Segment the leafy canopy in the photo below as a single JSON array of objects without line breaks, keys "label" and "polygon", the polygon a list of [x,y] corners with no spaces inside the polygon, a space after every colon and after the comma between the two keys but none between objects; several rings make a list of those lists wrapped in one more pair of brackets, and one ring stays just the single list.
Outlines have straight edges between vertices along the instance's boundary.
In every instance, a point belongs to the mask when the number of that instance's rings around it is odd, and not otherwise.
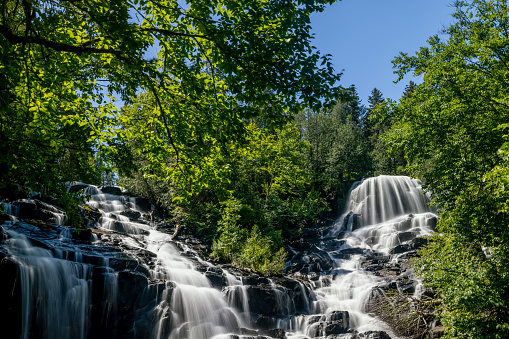
[{"label": "leafy canopy", "polygon": [[[51,173],[53,181],[64,178],[65,171],[46,171],[64,149],[73,149],[90,154],[102,148],[123,168],[129,163],[121,143],[144,133],[144,149],[155,154],[147,169],[164,178],[176,169],[199,184],[201,179],[193,171],[210,148],[219,149],[228,140],[243,137],[245,130],[244,119],[264,114],[272,124],[284,121],[293,112],[310,105],[316,108],[331,105],[340,92],[336,84],[340,76],[333,71],[329,56],[320,56],[311,43],[309,14],[322,10],[334,0],[268,2],[264,1],[206,0],[187,3],[175,0],[160,1],[88,0],[81,1],[8,0],[0,2],[0,148],[12,150],[2,161],[2,184],[15,180],[34,186],[50,182],[50,174],[37,176],[33,173]],[[113,102],[115,97],[129,104],[139,92],[151,92],[153,101],[150,116],[122,115],[120,122]],[[84,141],[73,138],[67,130],[76,130],[79,135],[85,135]]]},{"label": "leafy canopy", "polygon": [[411,96],[407,96],[398,104],[385,112],[392,121],[397,121],[384,137],[387,146],[394,154],[404,151],[409,171],[415,176],[422,178],[434,201],[442,210],[438,226],[439,233],[414,265],[427,286],[438,290],[442,299],[441,317],[446,327],[447,337],[482,338],[506,338],[509,333],[509,304],[505,296],[509,291],[509,231],[508,196],[507,192],[508,164],[507,123],[509,119],[509,6],[506,0],[474,1],[456,1],[455,23],[444,30],[445,39],[435,36],[428,40],[429,46],[421,48],[413,57],[402,53],[393,61],[400,79],[409,72],[423,76],[423,83],[415,86]]}]

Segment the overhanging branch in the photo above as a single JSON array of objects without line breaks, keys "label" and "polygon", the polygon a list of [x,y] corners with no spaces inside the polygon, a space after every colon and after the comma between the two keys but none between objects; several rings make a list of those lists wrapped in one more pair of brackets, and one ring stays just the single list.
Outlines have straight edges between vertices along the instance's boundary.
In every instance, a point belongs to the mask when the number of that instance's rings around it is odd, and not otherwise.
[{"label": "overhanging branch", "polygon": [[71,45],[67,44],[44,39],[38,37],[30,36],[20,36],[13,33],[6,27],[4,25],[0,25],[0,34],[4,36],[11,44],[35,44],[47,47],[52,49],[56,51],[65,52],[69,52],[78,54],[110,54],[120,56],[121,52],[120,50],[108,48],[103,49],[99,48],[87,47],[89,44],[94,43],[96,39],[79,45]]}]

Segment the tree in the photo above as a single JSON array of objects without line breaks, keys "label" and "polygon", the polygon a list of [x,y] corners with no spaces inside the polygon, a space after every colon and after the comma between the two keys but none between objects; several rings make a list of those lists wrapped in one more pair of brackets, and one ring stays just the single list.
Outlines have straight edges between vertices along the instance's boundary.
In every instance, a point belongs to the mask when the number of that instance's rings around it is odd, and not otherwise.
[{"label": "tree", "polygon": [[[29,186],[45,185],[48,181],[66,178],[57,174],[50,180],[47,167],[63,149],[74,149],[87,152],[103,149],[118,163],[126,159],[122,141],[144,135],[142,148],[154,154],[146,168],[154,175],[171,180],[174,173],[178,172],[192,183],[187,188],[190,192],[201,182],[200,177],[207,168],[206,154],[210,148],[221,149],[228,139],[242,139],[245,133],[244,119],[265,114],[271,123],[279,123],[304,106],[319,108],[331,105],[338,95],[339,74],[335,74],[328,56],[320,56],[311,44],[309,14],[323,9],[334,0],[269,2],[207,0],[185,3],[175,0],[163,2],[142,0],[126,1],[5,0],[0,5],[0,114],[1,118],[0,147],[11,151],[2,159],[1,184],[17,179]],[[113,95],[129,104],[139,92],[151,92],[152,112],[139,121],[137,115],[123,115],[118,122]],[[74,128],[87,137],[77,145],[70,145],[71,139],[65,128]],[[34,173],[44,173],[43,177],[33,177]]]},{"label": "tree", "polygon": [[384,102],[383,93],[375,87],[371,92],[371,94],[368,98],[368,102],[369,104],[363,117],[362,118],[362,123],[365,136],[369,139],[373,139],[372,144],[376,141],[378,134],[378,129],[372,118],[373,112],[378,106]]},{"label": "tree", "polygon": [[345,198],[346,192],[353,181],[359,180],[368,175],[372,172],[368,143],[362,132],[359,119],[363,115],[365,110],[360,101],[354,88],[349,88],[345,94],[345,99],[337,103],[333,110],[322,110],[318,112],[304,111],[296,116],[296,123],[304,140],[309,143],[306,165],[312,176],[312,180],[315,190],[320,192],[330,203],[335,211],[339,211],[340,200]]},{"label": "tree", "polygon": [[414,57],[401,53],[394,61],[400,80],[407,72],[423,76],[423,83],[417,86],[411,96],[400,102],[391,113],[394,120],[398,121],[384,137],[387,146],[394,152],[404,150],[410,173],[423,179],[425,187],[432,194],[433,202],[442,210],[437,228],[440,233],[415,262],[416,271],[424,280],[425,285],[438,290],[442,303],[440,315],[446,329],[446,337],[483,338],[506,338],[509,334],[509,304],[505,296],[509,291],[509,249],[507,175],[507,122],[509,118],[509,89],[507,80],[509,76],[509,7],[507,1],[500,0],[488,1],[475,0],[471,1],[456,1],[455,23],[444,30],[445,40],[433,35],[428,41],[429,46],[421,48]]}]

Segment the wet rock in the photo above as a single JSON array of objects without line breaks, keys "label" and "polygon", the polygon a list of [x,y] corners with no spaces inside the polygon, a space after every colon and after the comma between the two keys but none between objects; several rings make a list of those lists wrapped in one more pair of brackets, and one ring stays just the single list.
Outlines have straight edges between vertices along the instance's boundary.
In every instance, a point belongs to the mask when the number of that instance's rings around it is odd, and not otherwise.
[{"label": "wet rock", "polygon": [[22,304],[21,297],[21,282],[18,278],[18,264],[1,252],[0,253],[0,298],[1,302],[0,313],[0,327],[2,330],[2,338],[8,339],[21,338],[21,330],[22,312],[21,308]]},{"label": "wet rock", "polygon": [[13,202],[12,205],[17,207],[18,209],[18,217],[23,219],[30,218],[35,218],[36,216],[36,211],[37,205],[36,207],[35,201],[27,199],[24,199]]},{"label": "wet rock", "polygon": [[87,187],[89,187],[89,185],[81,183],[73,183],[75,184],[71,184],[68,189],[68,193],[75,193],[80,191],[86,188]]},{"label": "wet rock", "polygon": [[135,208],[143,212],[147,212],[152,210],[152,205],[148,199],[147,199],[139,197],[135,198]]},{"label": "wet rock", "polygon": [[132,221],[137,220],[141,217],[141,213],[137,211],[132,210],[128,210],[126,211],[122,211],[120,214],[127,217]]},{"label": "wet rock", "polygon": [[83,229],[81,230],[72,232],[72,239],[76,241],[89,242],[93,241],[91,235],[92,233],[90,229]]},{"label": "wet rock", "polygon": [[369,331],[365,332],[358,334],[358,338],[361,339],[391,339],[391,337],[384,331]]},{"label": "wet rock", "polygon": [[139,265],[139,263],[135,260],[127,257],[125,258],[109,258],[108,261],[108,266],[114,270],[117,271],[131,270],[135,270]]},{"label": "wet rock", "polygon": [[122,191],[120,187],[112,186],[103,186],[98,188],[103,192],[101,193],[107,194],[118,195],[122,195]]},{"label": "wet rock", "polygon": [[416,238],[412,240],[410,244],[410,248],[413,250],[417,250],[424,246],[429,244],[429,239],[421,238]]},{"label": "wet rock", "polygon": [[406,232],[402,232],[398,234],[398,238],[400,243],[402,243],[413,240],[416,236],[416,234],[417,233],[408,231]]},{"label": "wet rock", "polygon": [[398,245],[389,252],[392,254],[398,254],[407,252],[411,250],[412,249],[410,245],[406,244],[402,244],[404,245]]},{"label": "wet rock", "polygon": [[336,322],[332,323],[326,324],[324,332],[327,336],[329,335],[346,333],[346,332],[348,328],[348,324],[345,329],[345,327],[342,323],[338,322]]},{"label": "wet rock", "polygon": [[322,250],[315,246],[313,246],[310,250],[308,254],[310,261],[310,267],[312,271],[316,272],[320,272],[329,271],[332,269],[334,264],[328,253]]},{"label": "wet rock", "polygon": [[290,307],[291,301],[286,291],[279,286],[265,285],[259,284],[261,285],[247,286],[246,288],[246,292],[249,302],[249,309],[251,313],[255,313],[264,316],[272,317],[281,316],[286,316],[295,310],[289,309]]},{"label": "wet rock", "polygon": [[275,339],[282,339],[286,338],[286,335],[284,330],[279,328],[278,329],[262,330],[258,331],[261,335],[265,335]]},{"label": "wet rock", "polygon": [[258,328],[263,330],[264,329],[272,329],[276,327],[277,327],[277,319],[274,317],[265,316],[261,315],[256,315],[253,320],[253,324]]},{"label": "wet rock", "polygon": [[220,289],[228,285],[226,277],[222,273],[219,273],[213,270],[206,270],[205,275],[210,282],[212,286],[213,287],[219,289]]}]

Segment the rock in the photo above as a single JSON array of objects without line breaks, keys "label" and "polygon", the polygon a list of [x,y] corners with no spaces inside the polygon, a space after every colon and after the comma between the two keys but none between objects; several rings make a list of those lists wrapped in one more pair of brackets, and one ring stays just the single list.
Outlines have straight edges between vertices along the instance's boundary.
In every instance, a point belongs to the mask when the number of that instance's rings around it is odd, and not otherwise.
[{"label": "rock", "polygon": [[17,207],[18,211],[17,216],[22,219],[33,218],[35,218],[36,212],[35,212],[37,207],[35,203],[35,201],[27,199],[24,199],[13,202],[12,205]]},{"label": "rock", "polygon": [[124,258],[109,258],[108,262],[108,266],[114,270],[118,272],[118,271],[131,270],[135,270],[139,265],[139,264],[136,260],[126,257]]},{"label": "rock", "polygon": [[391,339],[391,337],[384,331],[368,331],[366,332],[365,332],[358,334],[359,339]]},{"label": "rock", "polygon": [[119,309],[125,312],[133,309],[140,294],[140,291],[145,291],[148,286],[148,282],[146,277],[138,273],[131,272],[127,271],[117,273],[118,289],[118,305]]},{"label": "rock", "polygon": [[409,231],[405,232],[402,232],[398,233],[398,238],[400,243],[402,243],[413,240],[416,236],[416,233],[414,232]]},{"label": "rock", "polygon": [[410,248],[413,250],[417,250],[424,246],[429,244],[429,239],[421,238],[416,238],[412,240],[410,244]]},{"label": "rock", "polygon": [[249,302],[249,306],[250,312],[270,317],[283,316],[289,315],[289,314],[294,311],[289,309],[291,302],[287,292],[280,287],[276,288],[270,285],[261,285],[247,286],[246,288],[246,292]]},{"label": "rock", "polygon": [[406,244],[402,244],[404,245],[398,245],[389,252],[392,254],[398,254],[407,252],[411,250],[412,249],[410,245]]},{"label": "rock", "polygon": [[89,229],[83,229],[81,230],[72,232],[72,239],[76,241],[91,242],[92,240],[91,234],[92,234],[91,230]]},{"label": "rock", "polygon": [[74,183],[70,185],[68,189],[68,193],[75,193],[80,191],[86,188],[87,187],[89,187],[89,185],[81,183]]},{"label": "rock", "polygon": [[152,205],[150,201],[147,199],[138,197],[136,198],[135,199],[135,208],[140,211],[145,212],[151,211],[152,209]]},{"label": "rock", "polygon": [[210,282],[212,286],[213,287],[219,289],[220,289],[228,285],[226,277],[221,273],[216,272],[208,270],[205,273],[205,275]]},{"label": "rock", "polygon": [[103,192],[101,193],[107,194],[118,195],[122,195],[122,191],[120,187],[112,186],[103,186],[98,188]]},{"label": "rock", "polygon": [[21,282],[18,278],[18,264],[1,252],[0,253],[0,298],[1,302],[0,313],[0,328],[2,328],[2,338],[8,339],[21,338],[22,317]]},{"label": "rock", "polygon": [[262,316],[255,317],[255,319],[253,319],[253,324],[258,328],[262,330],[265,329],[272,329],[276,327],[277,327],[277,319],[273,317],[271,317],[260,315]]},{"label": "rock", "polygon": [[285,331],[283,329],[277,328],[279,329],[261,330],[259,332],[260,334],[269,336],[270,337],[276,339],[285,339],[286,337]]},{"label": "rock", "polygon": [[329,335],[346,333],[348,326],[345,329],[345,327],[342,323],[338,322],[334,322],[334,323],[327,324],[325,327],[325,335]]},{"label": "rock", "polygon": [[13,201],[27,198],[27,194],[22,186],[16,183],[9,183],[11,184],[7,184],[4,188],[0,189],[0,200]]},{"label": "rock", "polygon": [[141,217],[141,213],[137,211],[133,210],[128,210],[120,212],[120,214],[127,217],[131,220],[137,220]]}]

